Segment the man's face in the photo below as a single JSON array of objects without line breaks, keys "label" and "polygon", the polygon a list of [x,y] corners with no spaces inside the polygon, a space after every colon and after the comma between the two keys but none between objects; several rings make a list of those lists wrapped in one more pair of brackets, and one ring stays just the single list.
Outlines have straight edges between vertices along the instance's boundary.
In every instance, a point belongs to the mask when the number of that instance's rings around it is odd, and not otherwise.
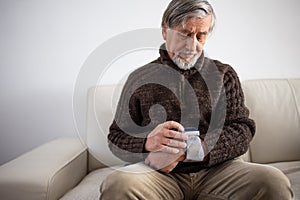
[{"label": "man's face", "polygon": [[201,19],[197,18],[191,18],[187,19],[185,24],[178,26],[174,27],[170,29],[166,27],[163,27],[163,37],[166,42],[166,47],[169,55],[172,60],[176,59],[184,64],[188,64],[192,62],[195,63],[200,56],[202,52],[203,47],[206,41],[209,31],[211,25],[212,19],[211,15]]}]

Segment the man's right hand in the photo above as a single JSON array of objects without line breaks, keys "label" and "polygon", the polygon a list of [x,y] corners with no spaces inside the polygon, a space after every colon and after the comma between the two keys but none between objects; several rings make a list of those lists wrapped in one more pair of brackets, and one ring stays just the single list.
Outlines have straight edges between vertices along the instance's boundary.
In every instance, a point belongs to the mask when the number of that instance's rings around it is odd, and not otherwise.
[{"label": "man's right hand", "polygon": [[[178,154],[181,149],[185,149],[186,147],[186,142],[184,142],[188,139],[187,135],[183,133],[184,129],[184,128],[180,123],[173,121],[168,121],[166,122],[161,124],[156,127],[147,137],[146,143],[145,146],[145,150],[151,152],[162,152],[174,154]],[[174,131],[177,130],[179,131]]]}]

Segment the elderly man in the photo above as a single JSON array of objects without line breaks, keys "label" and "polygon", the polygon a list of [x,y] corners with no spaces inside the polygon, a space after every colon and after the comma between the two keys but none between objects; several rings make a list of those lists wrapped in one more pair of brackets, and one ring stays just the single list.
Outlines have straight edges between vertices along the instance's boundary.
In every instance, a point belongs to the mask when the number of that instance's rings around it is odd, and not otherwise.
[{"label": "elderly man", "polygon": [[112,152],[120,158],[131,164],[111,174],[101,185],[101,199],[232,199],[292,199],[292,193],[288,179],[277,169],[267,166],[243,162],[238,157],[246,152],[255,132],[255,122],[249,118],[249,112],[244,103],[244,98],[239,79],[233,68],[216,60],[205,57],[203,50],[208,34],[213,30],[215,22],[215,15],[212,7],[206,0],[172,0],[164,13],[162,21],[162,34],[165,42],[160,49],[160,58],[134,71],[128,78],[121,95],[117,111],[108,136],[109,146]]}]

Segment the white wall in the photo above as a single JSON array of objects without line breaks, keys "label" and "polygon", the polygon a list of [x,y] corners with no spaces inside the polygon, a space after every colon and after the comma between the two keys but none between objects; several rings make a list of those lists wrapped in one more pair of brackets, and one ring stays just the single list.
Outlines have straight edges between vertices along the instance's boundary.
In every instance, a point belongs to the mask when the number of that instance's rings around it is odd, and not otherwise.
[{"label": "white wall", "polygon": [[289,77],[300,77],[300,67],[297,57],[299,57],[300,31],[300,14],[297,9],[300,8],[300,2],[296,0],[285,0],[287,1],[271,0],[254,1],[240,0],[238,1],[230,0],[224,1],[214,1],[215,9],[218,15],[217,31],[213,34],[207,49],[212,56],[230,64],[236,69],[242,80],[247,79]]},{"label": "white wall", "polygon": [[[144,28],[159,28],[162,14],[169,1],[155,0],[106,1],[101,0],[0,0],[0,7],[0,109],[0,163],[3,163],[45,142],[61,136],[77,136],[72,109],[72,95],[78,74],[83,64],[91,53],[100,45],[112,37],[127,31]],[[206,52],[212,57],[232,65],[238,73],[241,79],[270,78],[300,77],[300,68],[298,64],[300,37],[300,31],[298,27],[300,23],[300,14],[297,10],[300,6],[300,2],[296,0],[277,1],[271,0],[258,1],[234,0],[212,1],[218,17],[216,30],[210,38],[206,47]],[[157,57],[157,52],[152,50],[146,50],[141,52],[135,52],[119,59],[112,66],[110,71],[116,74],[113,80],[108,73],[101,81],[102,84],[116,83],[122,78],[124,73]],[[122,75],[119,68],[123,68]]]}]

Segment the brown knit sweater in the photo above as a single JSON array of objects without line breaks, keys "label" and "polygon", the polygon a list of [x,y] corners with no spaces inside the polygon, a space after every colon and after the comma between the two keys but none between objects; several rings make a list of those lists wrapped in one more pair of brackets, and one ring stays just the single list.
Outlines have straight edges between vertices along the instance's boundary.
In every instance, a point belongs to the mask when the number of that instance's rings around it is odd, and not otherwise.
[{"label": "brown knit sweater", "polygon": [[110,150],[121,159],[132,163],[144,161],[148,154],[144,148],[147,135],[159,124],[171,120],[179,122],[185,127],[197,127],[200,131],[200,136],[204,141],[208,149],[207,162],[192,162],[190,163],[180,162],[173,171],[186,173],[195,172],[200,170],[239,156],[246,152],[249,144],[255,132],[255,124],[253,120],[249,119],[249,112],[244,103],[244,97],[239,79],[235,71],[229,66],[218,61],[209,59],[202,54],[193,68],[189,70],[180,70],[172,61],[165,50],[164,44],[160,50],[160,57],[156,60],[134,71],[129,77],[123,89],[113,123],[111,125],[108,137]]}]

